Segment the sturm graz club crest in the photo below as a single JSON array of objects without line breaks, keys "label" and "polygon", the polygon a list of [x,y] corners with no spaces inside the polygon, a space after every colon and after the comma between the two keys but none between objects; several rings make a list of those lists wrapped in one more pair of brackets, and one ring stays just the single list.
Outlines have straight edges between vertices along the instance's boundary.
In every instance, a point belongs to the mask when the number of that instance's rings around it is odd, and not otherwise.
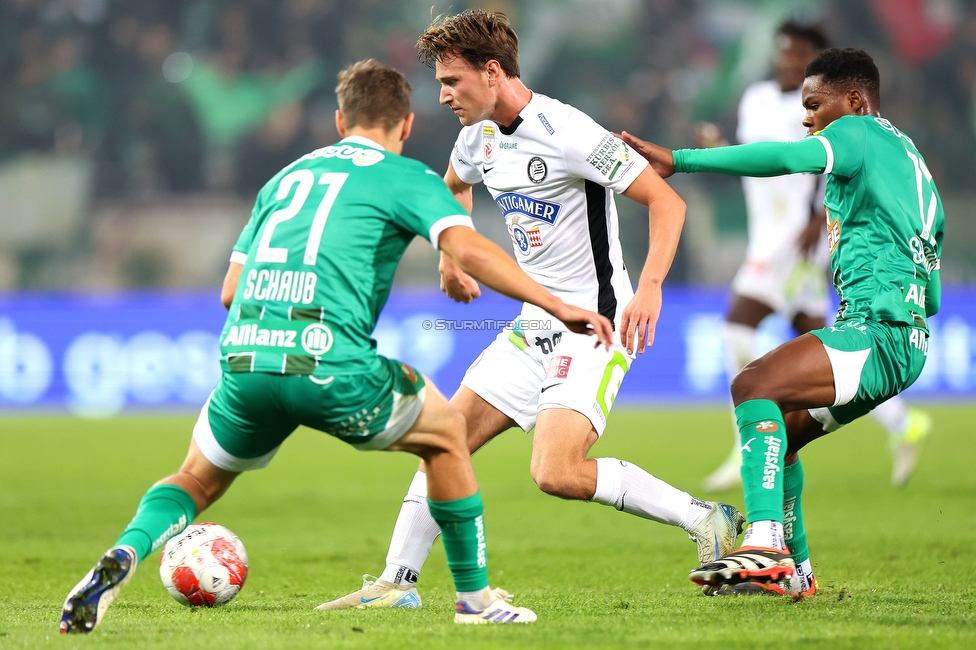
[{"label": "sturm graz club crest", "polygon": [[519,224],[513,224],[510,229],[513,240],[520,252],[524,255],[528,254],[530,247],[530,243],[529,238],[525,230]]},{"label": "sturm graz club crest", "polygon": [[541,183],[547,178],[547,166],[543,159],[537,156],[533,156],[528,162],[527,171],[529,180],[535,183]]}]

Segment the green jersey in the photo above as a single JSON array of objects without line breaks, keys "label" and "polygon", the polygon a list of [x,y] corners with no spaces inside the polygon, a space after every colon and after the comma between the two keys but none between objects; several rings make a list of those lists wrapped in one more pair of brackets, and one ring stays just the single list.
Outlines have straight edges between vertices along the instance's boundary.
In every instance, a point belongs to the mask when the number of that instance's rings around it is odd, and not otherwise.
[{"label": "green jersey", "polygon": [[371,334],[389,294],[396,266],[415,234],[427,238],[436,246],[439,233],[454,225],[472,226],[469,216],[448,190],[441,177],[420,162],[384,151],[378,144],[364,138],[350,137],[334,145],[311,152],[279,172],[259,192],[252,215],[233,250],[231,261],[244,265],[221,338],[222,365],[225,371],[315,375],[321,377],[373,371],[378,363],[375,353],[376,343]]},{"label": "green jersey", "polygon": [[675,171],[704,171],[752,176],[770,176],[802,172],[827,174],[825,202],[833,281],[841,301],[837,319],[860,317],[884,322],[915,324],[917,316],[930,316],[938,311],[941,293],[939,273],[944,224],[943,206],[928,168],[911,139],[883,118],[874,116],[846,116],[834,121],[822,131],[796,143],[758,143],[707,150],[679,150],[674,152]]}]

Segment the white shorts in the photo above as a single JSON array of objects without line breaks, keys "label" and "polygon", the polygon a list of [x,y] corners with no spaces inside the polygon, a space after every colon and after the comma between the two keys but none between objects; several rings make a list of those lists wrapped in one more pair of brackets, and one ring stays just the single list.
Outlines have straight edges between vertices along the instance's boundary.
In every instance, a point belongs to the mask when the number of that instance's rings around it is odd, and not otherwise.
[{"label": "white shorts", "polygon": [[599,436],[605,429],[608,416],[624,376],[634,358],[621,345],[613,345],[608,352],[603,345],[594,349],[596,339],[592,336],[563,331],[534,331],[523,337],[516,331],[506,331],[500,333],[496,338],[469,367],[461,383],[518,424],[524,431],[529,432],[535,427],[538,411],[551,408],[562,408],[576,411],[588,418]]},{"label": "white shorts", "polygon": [[754,299],[768,306],[791,321],[797,314],[826,317],[829,307],[827,296],[827,274],[822,266],[793,251],[765,260],[746,260],[733,279],[732,288],[735,294]]}]

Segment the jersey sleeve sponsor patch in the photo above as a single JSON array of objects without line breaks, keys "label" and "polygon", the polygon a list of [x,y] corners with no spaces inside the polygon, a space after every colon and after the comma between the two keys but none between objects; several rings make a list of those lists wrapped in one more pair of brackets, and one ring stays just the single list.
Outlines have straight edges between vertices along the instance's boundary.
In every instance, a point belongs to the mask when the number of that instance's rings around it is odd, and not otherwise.
[{"label": "jersey sleeve sponsor patch", "polygon": [[608,133],[603,137],[599,143],[587,157],[586,162],[593,166],[603,176],[611,181],[623,176],[635,163],[629,148],[623,141]]},{"label": "jersey sleeve sponsor patch", "polygon": [[485,162],[490,162],[492,159],[495,152],[495,140],[496,130],[494,126],[488,125],[482,125],[482,139],[484,151],[484,156]]},{"label": "jersey sleeve sponsor patch", "polygon": [[554,135],[555,131],[549,122],[544,114],[540,112],[537,116],[541,122],[544,127],[550,135]]}]

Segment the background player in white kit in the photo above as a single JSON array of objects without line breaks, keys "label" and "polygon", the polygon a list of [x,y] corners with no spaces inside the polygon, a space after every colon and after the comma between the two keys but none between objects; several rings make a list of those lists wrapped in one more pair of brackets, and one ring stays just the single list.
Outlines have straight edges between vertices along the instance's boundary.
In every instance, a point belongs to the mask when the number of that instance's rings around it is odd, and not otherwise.
[{"label": "background player in white kit", "polygon": [[[763,319],[775,312],[789,321],[799,335],[825,326],[828,308],[827,279],[829,259],[824,236],[823,186],[815,175],[795,174],[779,177],[742,179],[748,215],[748,245],[746,259],[733,280],[733,299],[723,329],[729,380],[756,357],[756,330]],[[800,92],[806,66],[828,46],[828,39],[820,28],[787,21],[776,30],[774,78],[749,85],[739,104],[736,138],[739,143],[802,140],[808,131],[802,124],[805,112]],[[894,458],[891,482],[898,487],[908,482],[915,467],[920,444],[931,426],[930,416],[916,409],[908,409],[902,397],[895,397],[875,408],[871,415],[886,429]],[[737,428],[733,426],[733,448],[731,454],[702,484],[707,491],[725,491],[740,484],[741,455]],[[699,129],[699,146],[721,145],[721,132],[712,124]]]},{"label": "background player in white kit", "polygon": [[[501,333],[470,367],[451,403],[467,418],[469,447],[473,451],[512,426],[535,432],[530,473],[542,491],[562,498],[595,501],[636,515],[683,528],[698,545],[699,559],[730,551],[741,527],[742,515],[729,505],[700,501],[631,464],[614,458],[587,459],[588,451],[603,432],[617,391],[636,353],[651,343],[661,307],[661,285],[672,261],[684,220],[684,203],[645,162],[616,137],[576,109],[527,89],[518,78],[517,37],[503,14],[474,10],[436,19],[417,42],[422,60],[434,65],[441,87],[440,102],[450,107],[463,124],[444,180],[463,206],[471,211],[473,183],[484,182],[504,215],[519,263],[529,276],[569,304],[598,311],[616,324],[617,346],[596,350],[591,342],[530,305],[524,305],[520,318],[523,327]],[[409,488],[394,530],[385,570],[378,580],[365,575],[363,589],[323,605],[321,609],[353,607],[420,607],[415,581],[439,531],[427,508],[424,474],[419,470]],[[622,261],[613,190],[648,207],[651,229],[649,249],[636,296]],[[481,295],[477,283],[445,256],[441,256],[442,289],[455,300],[469,302]]]}]

